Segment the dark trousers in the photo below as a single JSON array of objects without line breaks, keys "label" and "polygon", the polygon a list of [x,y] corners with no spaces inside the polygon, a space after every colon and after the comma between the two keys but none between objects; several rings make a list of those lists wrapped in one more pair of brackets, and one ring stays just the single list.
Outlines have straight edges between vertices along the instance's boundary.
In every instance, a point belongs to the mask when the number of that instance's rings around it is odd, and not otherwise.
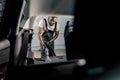
[{"label": "dark trousers", "polygon": [[49,52],[49,56],[56,56],[55,52],[54,51],[54,42],[50,43],[45,43],[45,45],[43,47],[40,43],[41,47],[41,53],[42,57],[46,57],[47,55],[46,48],[47,48]]}]

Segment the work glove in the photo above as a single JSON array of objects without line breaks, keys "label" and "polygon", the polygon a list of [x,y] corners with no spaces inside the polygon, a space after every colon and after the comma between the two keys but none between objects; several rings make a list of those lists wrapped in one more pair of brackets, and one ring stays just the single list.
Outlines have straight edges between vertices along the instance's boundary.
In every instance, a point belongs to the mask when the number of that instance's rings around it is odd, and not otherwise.
[{"label": "work glove", "polygon": [[48,41],[46,43],[47,45],[51,45],[52,42]]},{"label": "work glove", "polygon": [[43,49],[44,51],[46,47],[45,43],[43,46],[42,44]]}]

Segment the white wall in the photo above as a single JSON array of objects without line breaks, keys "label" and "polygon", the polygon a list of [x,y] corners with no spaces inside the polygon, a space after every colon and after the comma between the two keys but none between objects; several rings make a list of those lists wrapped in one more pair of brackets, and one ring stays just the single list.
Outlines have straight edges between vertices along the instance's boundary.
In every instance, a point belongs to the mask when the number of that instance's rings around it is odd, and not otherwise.
[{"label": "white wall", "polygon": [[[75,17],[71,16],[63,16],[59,15],[58,17],[57,15],[58,19],[57,20],[60,26],[60,32],[59,36],[56,40],[54,46],[55,44],[55,49],[65,49],[64,36],[63,37],[64,33],[64,29],[67,21],[69,20],[69,21]],[[37,25],[34,29],[34,33],[32,43],[32,48],[33,50],[37,50],[40,49],[40,45],[39,42],[40,44],[38,37],[38,28]],[[39,16],[35,18],[37,19],[34,20],[34,25],[36,25],[36,22],[40,20],[42,18],[47,16]]]},{"label": "white wall", "polygon": [[38,16],[40,14],[57,14],[72,15],[74,12],[74,6],[75,0],[30,0],[30,16]]}]

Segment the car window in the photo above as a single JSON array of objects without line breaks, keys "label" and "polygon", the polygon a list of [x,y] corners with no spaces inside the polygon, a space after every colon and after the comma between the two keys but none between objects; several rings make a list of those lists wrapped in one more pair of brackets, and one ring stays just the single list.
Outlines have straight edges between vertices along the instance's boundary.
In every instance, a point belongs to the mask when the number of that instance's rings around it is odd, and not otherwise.
[{"label": "car window", "polygon": [[6,0],[0,0],[0,23],[1,21],[1,20],[3,13],[5,6]]}]

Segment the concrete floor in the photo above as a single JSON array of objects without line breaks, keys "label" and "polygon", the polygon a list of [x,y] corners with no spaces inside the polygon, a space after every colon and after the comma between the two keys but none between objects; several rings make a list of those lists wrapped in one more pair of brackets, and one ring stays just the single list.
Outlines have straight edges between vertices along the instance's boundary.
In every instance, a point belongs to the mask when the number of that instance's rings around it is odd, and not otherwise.
[{"label": "concrete floor", "polygon": [[[56,56],[66,56],[65,49],[56,49],[54,50],[56,54]],[[41,54],[39,50],[35,50],[33,51],[34,55],[34,58],[41,58]]]},{"label": "concrete floor", "polygon": [[[65,53],[65,49],[55,49],[54,51],[55,51],[56,54],[56,56],[53,56],[53,57],[46,57],[46,58],[44,58],[44,60],[40,60],[41,59],[41,54],[39,50],[35,50],[33,52],[34,53],[34,64],[55,63],[55,62],[64,62],[65,61],[68,60],[66,59],[66,53]],[[45,61],[44,61],[45,60]]]}]

